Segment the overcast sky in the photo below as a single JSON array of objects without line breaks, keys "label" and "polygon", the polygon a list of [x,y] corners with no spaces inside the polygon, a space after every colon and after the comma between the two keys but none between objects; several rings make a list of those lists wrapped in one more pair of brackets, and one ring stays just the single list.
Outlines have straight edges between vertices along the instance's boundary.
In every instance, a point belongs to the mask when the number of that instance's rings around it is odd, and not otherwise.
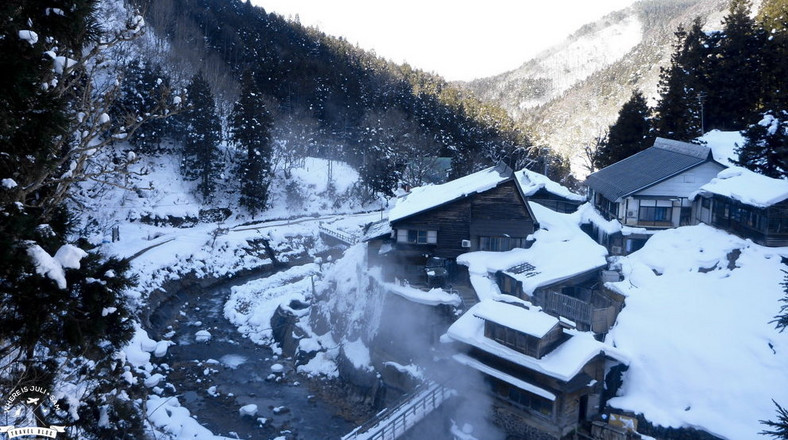
[{"label": "overcast sky", "polygon": [[540,51],[559,42],[583,25],[631,4],[634,0],[424,0],[377,1],[373,0],[252,0],[253,4],[264,7],[267,12],[275,12],[286,17],[298,15],[302,24],[319,27],[323,32],[336,36],[344,36],[348,41],[397,63],[406,62],[419,69],[440,74],[449,80],[466,80],[498,74],[518,67]]}]

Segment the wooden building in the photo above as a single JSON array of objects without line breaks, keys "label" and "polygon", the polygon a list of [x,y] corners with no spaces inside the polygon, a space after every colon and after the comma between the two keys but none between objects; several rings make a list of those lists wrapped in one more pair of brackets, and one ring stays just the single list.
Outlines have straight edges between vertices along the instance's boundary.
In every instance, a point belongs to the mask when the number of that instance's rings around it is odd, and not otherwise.
[{"label": "wooden building", "polygon": [[454,361],[483,374],[495,400],[493,406],[496,422],[509,433],[533,439],[556,439],[564,437],[599,414],[605,373],[610,361],[617,363],[627,363],[626,359],[613,348],[596,341],[591,334],[565,330],[561,321],[544,313],[518,305],[487,300],[475,305],[448,329],[447,338],[457,345],[459,353],[453,356]]},{"label": "wooden building", "polygon": [[[653,146],[647,149],[589,175],[586,181],[589,191],[589,199],[606,220],[617,220],[624,226],[657,230],[693,224],[692,211],[692,196],[703,185],[707,183],[726,167],[714,160],[711,149],[705,146],[661,138],[657,138]],[[613,254],[627,254],[640,248],[651,235],[645,234],[631,234],[627,236],[608,237],[598,229],[595,233],[599,242],[608,246]]]},{"label": "wooden building", "polygon": [[604,287],[605,281],[619,281],[619,272],[604,270],[604,264],[589,270],[582,269],[576,273],[570,274],[571,268],[566,268],[567,275],[560,277],[554,277],[552,281],[530,289],[524,286],[524,281],[541,274],[538,268],[530,264],[526,263],[495,273],[495,279],[502,293],[512,295],[538,306],[546,313],[556,317],[562,317],[572,321],[577,328],[584,331],[591,331],[597,334],[606,334],[614,323],[623,306],[624,297]]},{"label": "wooden building", "polygon": [[769,246],[788,246],[788,180],[771,178],[740,168],[732,168],[721,172],[715,179],[700,188],[694,201],[694,208],[696,220],[724,230],[762,245]]},{"label": "wooden building", "polygon": [[[444,266],[450,277],[454,276],[457,269],[454,259],[461,254],[473,251],[502,251],[528,247],[532,240],[531,236],[538,227],[537,221],[511,170],[503,163],[443,184],[415,188],[408,194],[400,198],[389,213],[390,236],[380,235],[370,238],[371,247],[379,250],[390,251],[388,268],[398,271],[397,275],[409,279],[423,275],[428,262],[435,261]],[[391,247],[386,247],[386,239]]]}]

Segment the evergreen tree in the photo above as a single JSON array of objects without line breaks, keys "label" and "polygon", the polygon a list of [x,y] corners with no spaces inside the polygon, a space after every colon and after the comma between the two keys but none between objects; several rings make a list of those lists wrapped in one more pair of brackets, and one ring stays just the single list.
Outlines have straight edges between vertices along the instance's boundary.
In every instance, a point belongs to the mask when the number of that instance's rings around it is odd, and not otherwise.
[{"label": "evergreen tree", "polygon": [[750,125],[744,132],[745,143],[736,150],[738,157],[736,163],[749,169],[773,178],[788,178],[788,111],[783,111],[778,114],[767,112],[759,123]]},{"label": "evergreen tree", "polygon": [[767,426],[772,429],[759,432],[760,435],[767,435],[772,437],[775,439],[788,440],[788,410],[779,405],[776,401],[773,401],[777,410],[777,421],[765,420],[759,422]]},{"label": "evergreen tree", "polygon": [[784,303],[780,308],[780,312],[777,314],[772,322],[776,324],[777,329],[781,332],[788,328],[788,272],[786,272],[786,276],[782,285],[784,289],[784,297],[780,299],[780,302]]},{"label": "evergreen tree", "polygon": [[[141,59],[135,59],[126,65],[119,98],[113,107],[111,115],[116,124],[128,124],[127,118],[142,118],[150,114],[167,94],[170,88],[169,79],[159,67]],[[152,154],[160,152],[160,145],[165,133],[167,120],[162,118],[150,118],[139,126],[129,142],[142,154]]]},{"label": "evergreen tree", "polygon": [[704,61],[708,52],[708,43],[700,19],[696,19],[688,32],[682,26],[675,32],[676,40],[670,66],[661,70],[659,85],[660,100],[655,109],[654,126],[655,135],[677,140],[688,141],[702,134],[704,127],[703,119],[707,92],[704,83],[705,66]]},{"label": "evergreen tree", "polygon": [[756,115],[763,72],[762,65],[764,55],[771,58],[772,54],[764,54],[762,50],[765,40],[762,33],[756,30],[755,22],[750,16],[751,0],[732,0],[728,15],[723,19],[723,31],[714,35],[709,44],[713,48],[714,56],[708,58],[708,65],[704,72],[707,77],[706,89],[707,93],[704,111],[706,129],[737,130],[744,129]]},{"label": "evergreen tree", "polygon": [[220,173],[218,146],[221,140],[221,123],[216,111],[215,101],[210,86],[203,76],[202,72],[198,72],[193,77],[187,88],[187,92],[190,108],[182,115],[186,126],[186,130],[183,148],[182,173],[187,180],[198,180],[198,191],[204,200],[208,200],[213,193]]},{"label": "evergreen tree", "polygon": [[594,155],[593,164],[596,169],[600,169],[610,165],[648,148],[653,142],[650,123],[650,110],[642,93],[637,89],[632,95],[629,101],[623,105],[615,123],[610,127],[607,138],[596,151]]},{"label": "evergreen tree", "polygon": [[257,212],[265,209],[267,204],[272,165],[272,138],[271,133],[273,125],[272,118],[266,107],[261,93],[251,72],[247,71],[242,78],[240,97],[235,103],[230,118],[230,128],[233,138],[243,152],[239,168],[240,174],[241,196],[240,203],[250,211],[253,215]]},{"label": "evergreen tree", "polygon": [[[111,63],[101,62],[108,50],[133,35],[134,22],[118,34],[103,33],[95,18],[96,0],[65,0],[55,3],[39,0],[3,2],[0,9],[0,59],[0,243],[0,308],[3,322],[0,326],[0,356],[3,360],[0,393],[5,396],[25,387],[36,386],[51,390],[68,382],[83,391],[78,407],[67,401],[58,402],[63,411],[8,412],[6,423],[69,425],[65,438],[139,438],[142,434],[142,419],[132,406],[139,394],[116,373],[124,364],[118,353],[133,333],[130,309],[124,291],[133,280],[126,274],[129,263],[103,256],[81,239],[70,242],[76,222],[65,207],[73,184],[94,176],[102,177],[121,170],[103,156],[115,135],[134,131],[142,120],[111,129],[107,115],[117,91],[112,85]],[[47,51],[55,51],[64,64],[54,63]],[[100,406],[113,405],[100,414]]]}]

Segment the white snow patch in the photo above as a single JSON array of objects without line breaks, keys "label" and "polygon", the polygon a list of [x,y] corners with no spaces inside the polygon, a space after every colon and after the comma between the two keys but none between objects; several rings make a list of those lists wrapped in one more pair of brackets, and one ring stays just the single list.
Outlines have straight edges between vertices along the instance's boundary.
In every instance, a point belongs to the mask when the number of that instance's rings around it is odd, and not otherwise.
[{"label": "white snow patch", "polygon": [[[764,426],[758,422],[774,417],[773,399],[783,401],[788,385],[788,332],[778,333],[770,322],[777,312],[784,293],[780,284],[785,278],[781,257],[788,256],[788,248],[765,248],[705,225],[698,225],[659,232],[652,237],[641,250],[619,260],[626,278],[623,282],[607,284],[627,296],[626,305],[606,340],[630,355],[632,360],[618,395],[610,401],[611,406],[640,413],[656,425],[696,427],[727,439],[755,438]],[[742,251],[733,270],[728,269],[728,254],[735,249]],[[713,269],[704,274],[698,268]]]}]

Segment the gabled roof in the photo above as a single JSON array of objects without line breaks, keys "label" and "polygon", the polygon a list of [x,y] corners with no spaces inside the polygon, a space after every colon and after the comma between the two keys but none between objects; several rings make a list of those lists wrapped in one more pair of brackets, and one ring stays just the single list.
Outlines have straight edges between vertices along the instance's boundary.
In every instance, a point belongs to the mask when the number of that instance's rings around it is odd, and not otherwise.
[{"label": "gabled roof", "polygon": [[766,208],[788,199],[788,180],[771,178],[740,167],[735,167],[721,171],[715,179],[700,188],[699,193],[708,193],[720,195],[740,202],[744,204],[761,208]]},{"label": "gabled roof", "polygon": [[439,185],[430,185],[414,188],[406,195],[399,198],[396,204],[389,213],[389,221],[394,222],[468,196],[472,194],[483,192],[496,187],[502,183],[512,179],[514,174],[511,169],[502,162],[497,165],[477,172]]},{"label": "gabled roof", "polygon": [[[449,327],[446,334],[447,340],[465,343],[497,357],[517,364],[529,369],[555,378],[567,383],[581,372],[582,368],[597,355],[602,354],[615,359],[625,364],[629,363],[628,358],[614,347],[595,340],[592,334],[587,332],[568,332],[572,337],[539,359],[523,354],[484,336],[484,320],[476,316],[481,302],[471,308]],[[533,319],[535,313],[543,313],[532,310],[528,310],[509,304],[507,313],[524,320]]]},{"label": "gabled roof", "polygon": [[661,138],[657,138],[653,146],[634,155],[613,164],[588,176],[585,183],[596,192],[601,194],[610,201],[615,201],[651,186],[706,162],[714,160],[711,149],[705,146]]}]

